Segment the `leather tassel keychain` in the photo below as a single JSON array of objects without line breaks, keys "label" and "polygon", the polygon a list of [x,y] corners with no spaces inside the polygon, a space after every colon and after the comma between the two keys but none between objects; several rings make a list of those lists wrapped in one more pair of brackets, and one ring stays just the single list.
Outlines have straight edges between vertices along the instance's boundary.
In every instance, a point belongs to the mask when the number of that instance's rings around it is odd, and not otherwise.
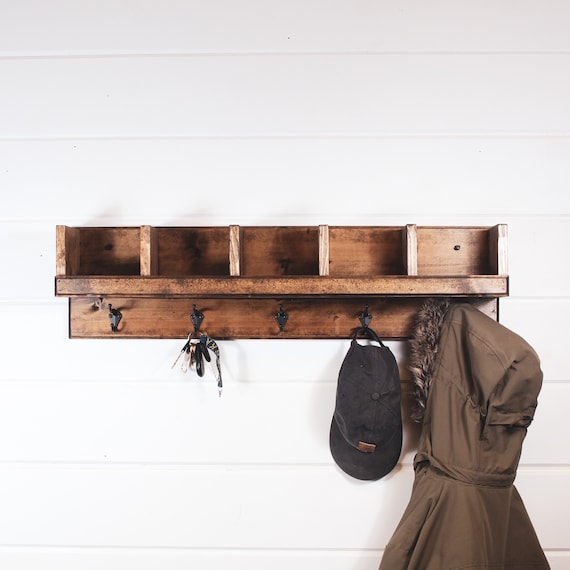
[{"label": "leather tassel keychain", "polygon": [[199,377],[203,377],[205,373],[205,366],[204,361],[211,363],[210,349],[216,357],[216,369],[214,373],[217,378],[217,383],[219,396],[221,396],[223,388],[219,347],[215,340],[210,337],[206,334],[202,333],[199,339],[192,338],[192,334],[189,334],[187,340],[173,364],[171,368],[174,368],[180,359],[183,358],[181,366],[181,370],[186,373],[191,369],[195,368],[196,372]]}]

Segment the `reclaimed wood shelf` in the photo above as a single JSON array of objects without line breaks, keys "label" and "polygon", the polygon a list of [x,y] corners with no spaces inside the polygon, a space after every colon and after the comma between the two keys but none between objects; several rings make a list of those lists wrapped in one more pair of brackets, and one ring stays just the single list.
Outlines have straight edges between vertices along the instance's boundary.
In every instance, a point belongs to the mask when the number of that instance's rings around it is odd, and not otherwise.
[{"label": "reclaimed wood shelf", "polygon": [[[189,315],[196,310],[205,317],[200,328],[215,338],[347,338],[360,323],[359,318],[366,314],[373,316],[372,326],[383,338],[409,338],[417,311],[424,297],[441,296],[468,299],[489,315],[498,318],[498,299],[508,295],[507,249],[507,227],[503,224],[492,226],[408,226],[328,226],[122,227],[56,227],[56,296],[69,297],[69,335],[73,338],[185,338],[194,329]],[[115,333],[109,325],[110,308],[120,312],[121,319]],[[279,326],[276,317],[279,310],[287,315],[283,326]]]}]

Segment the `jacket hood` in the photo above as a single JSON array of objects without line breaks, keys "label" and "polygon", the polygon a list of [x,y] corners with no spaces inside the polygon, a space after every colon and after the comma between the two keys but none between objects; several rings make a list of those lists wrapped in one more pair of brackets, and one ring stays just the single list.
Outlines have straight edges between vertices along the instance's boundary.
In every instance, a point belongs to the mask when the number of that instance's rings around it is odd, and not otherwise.
[{"label": "jacket hood", "polygon": [[[411,343],[409,369],[412,374],[415,408],[411,414],[415,421],[422,422],[426,413],[428,399],[435,376],[437,382],[446,377],[450,380],[469,384],[467,390],[473,403],[481,408],[480,412],[484,417],[492,413],[492,409],[500,410],[505,418],[508,410],[526,410],[523,415],[531,420],[542,381],[540,361],[535,351],[523,338],[482,313],[468,302],[452,302],[448,297],[427,299],[418,312],[414,334]],[[443,370],[439,365],[445,351]],[[449,377],[450,373],[460,375],[454,380]],[[474,342],[475,337],[480,337],[480,342]]]}]

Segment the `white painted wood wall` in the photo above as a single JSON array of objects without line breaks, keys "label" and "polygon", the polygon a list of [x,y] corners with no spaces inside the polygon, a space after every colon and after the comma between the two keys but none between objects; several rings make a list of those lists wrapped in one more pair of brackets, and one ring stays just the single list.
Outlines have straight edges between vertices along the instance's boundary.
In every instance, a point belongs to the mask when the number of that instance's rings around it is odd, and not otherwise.
[{"label": "white painted wood wall", "polygon": [[[379,0],[98,0],[0,0],[0,480],[0,568],[8,570],[165,570],[284,569],[374,570],[409,498],[412,480],[413,438],[408,425],[401,467],[380,482],[362,483],[345,476],[329,457],[328,436],[338,369],[348,345],[343,341],[222,341],[225,393],[219,400],[212,376],[201,379],[170,368],[181,347],[180,341],[68,340],[66,300],[53,298],[55,225],[166,225],[407,224],[508,225],[511,296],[500,303],[500,320],[532,343],[542,358],[545,380],[535,421],[528,433],[516,482],[554,570],[570,569],[570,457],[568,335],[570,316],[570,3],[564,0],[389,1]],[[390,344],[405,368],[403,342]]]}]

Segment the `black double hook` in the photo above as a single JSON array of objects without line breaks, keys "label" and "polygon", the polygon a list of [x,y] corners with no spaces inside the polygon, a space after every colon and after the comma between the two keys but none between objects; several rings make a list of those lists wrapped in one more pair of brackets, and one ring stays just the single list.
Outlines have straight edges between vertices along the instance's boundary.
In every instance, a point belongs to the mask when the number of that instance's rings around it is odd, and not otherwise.
[{"label": "black double hook", "polygon": [[94,303],[92,308],[96,311],[102,310],[105,308],[105,304],[108,308],[108,316],[110,320],[111,331],[115,334],[118,330],[119,323],[122,318],[122,314],[120,310],[112,307],[111,303],[106,304],[103,296],[99,296]]},{"label": "black double hook", "polygon": [[284,332],[284,328],[286,323],[287,323],[288,318],[288,314],[283,309],[282,304],[279,304],[279,310],[274,316],[275,319],[279,327],[280,332]]},{"label": "black double hook", "polygon": [[198,309],[197,308],[195,304],[193,304],[192,307],[192,313],[190,316],[190,318],[193,324],[194,328],[194,333],[198,333],[200,329],[202,322],[204,319],[204,314]]},{"label": "black double hook", "polygon": [[359,319],[361,323],[362,327],[366,328],[369,326],[372,319],[373,318],[371,314],[369,313],[368,309],[368,305],[367,305],[364,310],[359,316]]},{"label": "black double hook", "polygon": [[113,308],[111,304],[108,305],[109,311],[108,317],[109,315],[111,329],[113,333],[117,332],[119,323],[122,318],[122,314],[119,309]]}]

